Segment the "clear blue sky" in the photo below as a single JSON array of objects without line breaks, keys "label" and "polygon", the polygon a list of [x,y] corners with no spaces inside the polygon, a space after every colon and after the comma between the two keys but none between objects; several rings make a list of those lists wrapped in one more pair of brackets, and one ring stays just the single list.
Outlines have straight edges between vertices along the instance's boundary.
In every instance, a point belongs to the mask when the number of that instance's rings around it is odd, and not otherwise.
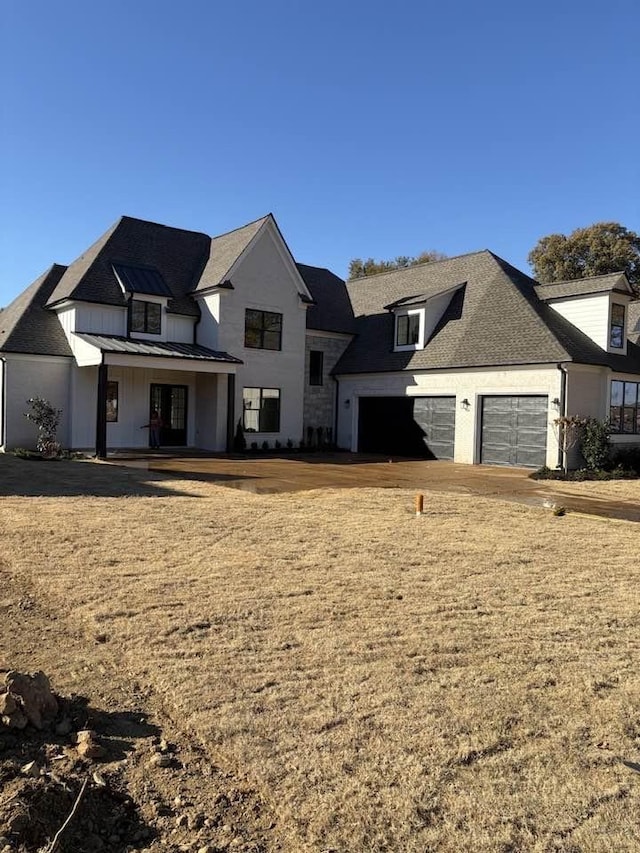
[{"label": "clear blue sky", "polygon": [[640,232],[640,4],[635,0],[574,0],[418,2],[403,0],[236,0],[224,3],[219,0],[3,0],[0,11],[0,304],[5,304],[53,262],[70,263],[123,213],[215,235],[273,211],[297,260],[329,267],[343,276],[352,256],[381,258],[433,249],[453,255],[488,247],[522,269],[539,236],[612,219]]}]

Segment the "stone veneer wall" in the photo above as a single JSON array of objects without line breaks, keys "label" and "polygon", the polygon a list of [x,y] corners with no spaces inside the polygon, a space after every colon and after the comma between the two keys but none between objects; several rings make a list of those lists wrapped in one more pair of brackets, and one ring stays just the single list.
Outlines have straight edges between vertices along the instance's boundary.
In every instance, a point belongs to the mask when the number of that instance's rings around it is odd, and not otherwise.
[{"label": "stone veneer wall", "polygon": [[[313,427],[315,441],[315,431],[318,427],[322,428],[325,439],[329,428],[335,443],[335,405],[336,383],[330,373],[349,343],[348,339],[341,337],[318,336],[307,334],[305,349],[304,422],[304,440],[307,441],[307,427]],[[324,352],[323,367],[323,384],[319,386],[313,386],[309,384],[309,369],[310,353],[317,350]]]}]

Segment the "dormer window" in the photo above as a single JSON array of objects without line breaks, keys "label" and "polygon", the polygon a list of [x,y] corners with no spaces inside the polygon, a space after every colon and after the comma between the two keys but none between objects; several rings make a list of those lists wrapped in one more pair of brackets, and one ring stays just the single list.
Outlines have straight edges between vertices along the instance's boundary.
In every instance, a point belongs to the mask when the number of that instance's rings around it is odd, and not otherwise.
[{"label": "dormer window", "polygon": [[609,342],[610,348],[624,349],[625,321],[625,306],[614,302],[611,307],[610,331]]},{"label": "dormer window", "polygon": [[419,349],[423,347],[424,327],[424,311],[421,309],[401,312],[395,314],[395,349],[399,350],[406,349]]},{"label": "dormer window", "polygon": [[134,333],[142,333],[160,335],[161,331],[162,305],[158,303],[135,299],[131,299],[131,314],[130,331]]}]

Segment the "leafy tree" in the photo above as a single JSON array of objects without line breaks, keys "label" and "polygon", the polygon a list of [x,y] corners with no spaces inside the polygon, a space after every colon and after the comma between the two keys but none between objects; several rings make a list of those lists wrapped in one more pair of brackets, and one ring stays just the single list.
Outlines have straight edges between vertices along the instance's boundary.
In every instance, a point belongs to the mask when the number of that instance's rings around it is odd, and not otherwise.
[{"label": "leafy tree", "polygon": [[59,425],[62,410],[56,408],[46,400],[40,397],[32,397],[27,402],[31,408],[30,412],[24,413],[24,416],[35,424],[38,430],[38,436],[36,446],[38,451],[49,457],[54,457],[60,454],[61,447],[56,439],[57,429]]},{"label": "leafy tree", "polygon": [[352,259],[349,265],[349,280],[365,277],[384,272],[402,269],[422,264],[445,259],[446,255],[436,251],[424,251],[416,256],[398,256],[392,260],[383,260],[377,261],[372,258],[364,260],[358,258]]},{"label": "leafy tree", "polygon": [[546,283],[557,281],[577,279],[615,272],[625,272],[629,281],[636,291],[640,292],[640,235],[615,222],[603,222],[574,230],[569,236],[554,234],[541,238],[528,257],[536,279]]}]

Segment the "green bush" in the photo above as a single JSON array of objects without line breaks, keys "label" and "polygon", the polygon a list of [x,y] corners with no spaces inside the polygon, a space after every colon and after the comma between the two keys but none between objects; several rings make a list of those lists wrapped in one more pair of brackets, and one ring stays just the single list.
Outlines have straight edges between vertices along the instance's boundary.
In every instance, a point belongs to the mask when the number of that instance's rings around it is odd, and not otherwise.
[{"label": "green bush", "polygon": [[631,447],[618,450],[614,457],[614,463],[617,467],[621,467],[638,476],[640,476],[640,447]]},{"label": "green bush", "polygon": [[610,440],[611,428],[608,421],[601,421],[595,418],[588,418],[584,426],[581,439],[580,450],[589,470],[594,471],[605,468],[609,459],[611,446]]}]

